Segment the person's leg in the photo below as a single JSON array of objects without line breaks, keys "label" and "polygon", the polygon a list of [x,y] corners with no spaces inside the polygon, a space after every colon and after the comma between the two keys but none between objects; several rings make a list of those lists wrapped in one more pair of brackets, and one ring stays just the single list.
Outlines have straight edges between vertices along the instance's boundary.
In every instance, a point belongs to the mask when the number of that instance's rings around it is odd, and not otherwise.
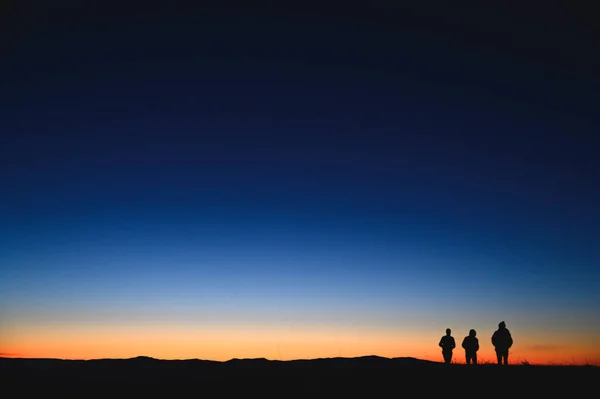
[{"label": "person's leg", "polygon": [[498,365],[501,365],[502,363],[502,356],[501,352],[496,352],[497,357],[497,361]]},{"label": "person's leg", "polygon": [[475,365],[477,365],[477,355],[475,352],[472,356],[472,363]]},{"label": "person's leg", "polygon": [[509,354],[507,350],[504,354],[504,365],[508,365],[508,356]]},{"label": "person's leg", "polygon": [[470,364],[470,355],[467,351],[465,354],[466,363],[467,365]]},{"label": "person's leg", "polygon": [[499,364],[504,365],[508,364],[507,363],[507,355],[506,351],[502,351],[498,352],[500,357],[499,358]]}]

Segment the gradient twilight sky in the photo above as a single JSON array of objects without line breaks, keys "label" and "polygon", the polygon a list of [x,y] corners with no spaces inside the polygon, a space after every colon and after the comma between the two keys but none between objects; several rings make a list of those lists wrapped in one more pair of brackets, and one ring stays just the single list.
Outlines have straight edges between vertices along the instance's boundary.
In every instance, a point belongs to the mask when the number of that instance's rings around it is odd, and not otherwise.
[{"label": "gradient twilight sky", "polygon": [[[534,362],[600,362],[600,212],[598,120],[599,64],[584,17],[559,29],[552,16],[570,17],[567,10],[546,10],[548,14],[522,15],[406,6],[400,10],[285,10],[244,8],[228,14],[221,10],[112,10],[107,7],[55,2],[51,6],[12,11],[1,60],[0,116],[0,356],[78,358],[135,357],[224,359],[250,357],[282,359],[372,355],[442,360],[437,343],[448,326],[459,343],[472,327],[478,331],[483,359],[493,360],[490,336],[503,319],[514,336],[513,359]],[[464,362],[462,350],[456,350],[457,361]]]}]

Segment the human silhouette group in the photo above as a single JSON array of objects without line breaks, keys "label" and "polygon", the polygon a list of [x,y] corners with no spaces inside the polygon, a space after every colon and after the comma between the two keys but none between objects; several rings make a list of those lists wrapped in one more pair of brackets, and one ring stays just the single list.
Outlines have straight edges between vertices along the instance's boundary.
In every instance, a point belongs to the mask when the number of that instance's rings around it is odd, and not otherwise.
[{"label": "human silhouette group", "polygon": [[[508,365],[508,361],[509,349],[513,346],[513,341],[511,333],[506,327],[506,323],[503,321],[499,323],[498,328],[492,335],[491,340],[496,352],[497,358],[498,365]],[[476,331],[472,328],[463,340],[462,347],[465,350],[466,364],[477,364],[477,353],[479,349],[479,341],[476,335]],[[439,345],[442,349],[442,355],[446,364],[450,364],[453,356],[453,351],[456,346],[455,340],[451,333],[451,329],[448,328],[445,335],[440,340]]]}]

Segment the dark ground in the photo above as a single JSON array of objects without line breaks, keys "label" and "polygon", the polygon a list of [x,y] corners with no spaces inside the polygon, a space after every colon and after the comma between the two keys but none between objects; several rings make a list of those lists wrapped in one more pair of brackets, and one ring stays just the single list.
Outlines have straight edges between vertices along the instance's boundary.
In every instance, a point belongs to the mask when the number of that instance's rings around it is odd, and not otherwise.
[{"label": "dark ground", "polygon": [[591,366],[544,366],[448,365],[409,358],[390,359],[374,357],[347,359],[326,359],[278,362],[261,359],[233,360],[226,362],[215,362],[199,360],[169,361],[140,357],[135,359],[82,361],[45,359],[0,359],[0,391],[8,397],[32,397],[40,395],[68,394],[74,397],[133,397],[162,394],[172,396],[181,394],[186,396],[243,395],[253,394],[286,397],[313,395],[320,397],[363,395],[370,397],[389,397],[441,395],[471,397],[502,395],[516,397],[527,395],[587,395],[595,391],[600,380],[600,368]]}]

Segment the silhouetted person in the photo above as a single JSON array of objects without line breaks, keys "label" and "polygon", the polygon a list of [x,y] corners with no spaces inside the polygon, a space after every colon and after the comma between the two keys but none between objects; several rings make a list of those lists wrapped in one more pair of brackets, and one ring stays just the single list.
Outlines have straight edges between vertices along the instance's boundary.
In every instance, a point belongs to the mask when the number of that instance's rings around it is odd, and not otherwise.
[{"label": "silhouetted person", "polygon": [[479,345],[478,338],[476,338],[476,331],[473,329],[471,329],[468,336],[465,337],[462,343],[462,346],[465,350],[466,360],[466,364],[477,364],[477,352],[479,349]]},{"label": "silhouetted person", "polygon": [[499,322],[498,329],[494,333],[492,337],[492,344],[494,345],[497,356],[497,361],[499,365],[501,364],[508,365],[508,360],[509,350],[513,344],[513,340],[510,331],[506,327],[505,321]]},{"label": "silhouetted person", "polygon": [[447,364],[451,363],[453,352],[454,347],[455,349],[455,341],[451,334],[451,329],[447,328],[446,331],[446,335],[441,338],[439,345],[442,349],[443,358],[445,363]]}]

